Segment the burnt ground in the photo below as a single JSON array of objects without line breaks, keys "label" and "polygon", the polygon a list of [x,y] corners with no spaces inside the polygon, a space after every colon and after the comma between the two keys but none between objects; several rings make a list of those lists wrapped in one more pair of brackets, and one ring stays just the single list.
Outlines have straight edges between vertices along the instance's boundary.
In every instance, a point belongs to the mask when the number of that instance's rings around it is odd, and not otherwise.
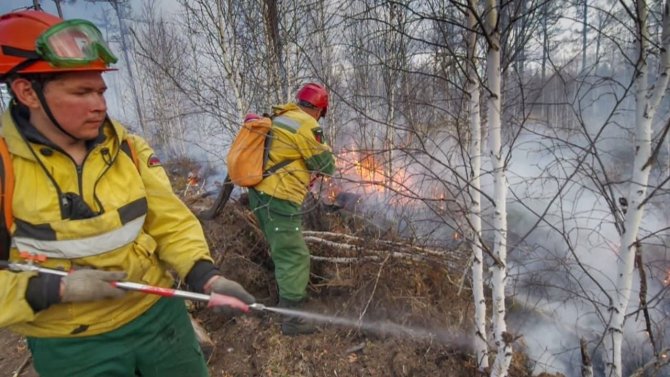
[{"label": "burnt ground", "polygon": [[[472,307],[468,288],[460,283],[464,266],[445,265],[428,261],[402,259],[389,256],[372,259],[360,253],[366,245],[358,245],[356,250],[345,256],[354,258],[346,263],[335,263],[333,258],[341,257],[336,248],[309,244],[313,252],[328,260],[313,261],[310,288],[310,311],[342,318],[362,319],[367,325],[362,327],[321,324],[319,333],[294,337],[283,337],[279,330],[280,317],[275,314],[251,314],[231,319],[197,306],[192,307],[193,314],[208,332],[215,344],[209,363],[212,376],[450,376],[456,377],[477,376],[475,361],[462,333],[467,331],[471,323]],[[259,302],[272,306],[278,298],[266,245],[250,213],[239,203],[229,203],[221,217],[204,223],[214,257],[226,276],[239,282],[258,298]],[[0,376],[13,376],[28,355],[24,341],[5,330],[0,330]],[[530,364],[523,353],[515,353],[510,377],[529,377]],[[328,230],[345,231],[351,230],[337,213],[326,215]],[[17,376],[36,376],[29,363]],[[419,328],[442,334],[440,340],[421,332]],[[195,208],[203,208],[207,203],[190,203]],[[465,253],[465,250],[453,250],[449,253]]]}]

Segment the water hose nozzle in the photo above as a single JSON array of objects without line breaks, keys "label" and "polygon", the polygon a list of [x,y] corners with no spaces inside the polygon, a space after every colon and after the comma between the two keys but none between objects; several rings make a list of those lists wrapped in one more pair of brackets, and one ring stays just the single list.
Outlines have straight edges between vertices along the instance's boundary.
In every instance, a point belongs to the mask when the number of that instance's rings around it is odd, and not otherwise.
[{"label": "water hose nozzle", "polygon": [[255,304],[250,304],[249,307],[250,308],[254,310],[260,311],[264,311],[266,310],[266,306],[262,304],[258,303],[253,303]]}]

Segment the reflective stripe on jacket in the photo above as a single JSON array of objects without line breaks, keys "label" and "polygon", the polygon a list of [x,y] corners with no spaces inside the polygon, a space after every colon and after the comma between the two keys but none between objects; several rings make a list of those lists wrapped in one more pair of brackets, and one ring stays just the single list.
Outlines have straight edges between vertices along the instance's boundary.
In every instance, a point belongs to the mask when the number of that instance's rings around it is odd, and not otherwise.
[{"label": "reflective stripe on jacket", "polygon": [[315,173],[326,175],[332,175],[335,169],[334,158],[331,148],[322,140],[317,140],[317,135],[321,135],[321,129],[317,121],[294,103],[274,107],[273,110],[276,115],[273,119],[272,126],[272,138],[268,164],[264,167],[268,169],[284,160],[295,160],[266,178],[254,188],[273,197],[290,201],[301,206],[308,191],[311,177]]},{"label": "reflective stripe on jacket", "polygon": [[[163,168],[149,159],[153,157],[153,150],[139,136],[129,135],[139,160],[139,169],[120,146],[127,133],[124,127],[114,121],[103,124],[104,140],[92,147],[79,170],[69,155],[48,146],[24,141],[9,111],[2,115],[2,134],[6,139],[11,153],[15,179],[13,210],[15,219],[10,260],[19,261],[19,250],[48,256],[43,267],[62,269],[85,268],[125,271],[131,281],[170,288],[173,281],[166,268],[172,268],[183,279],[198,260],[211,260],[200,224],[189,210],[174,194]],[[120,299],[80,303],[56,304],[36,314],[24,298],[28,280],[35,273],[0,272],[0,327],[9,326],[11,330],[32,337],[59,337],[95,335],[116,329],[141,315],[158,300],[158,296],[130,292]],[[64,217],[63,198],[68,192],[80,196],[93,213],[92,217],[74,220]]]}]

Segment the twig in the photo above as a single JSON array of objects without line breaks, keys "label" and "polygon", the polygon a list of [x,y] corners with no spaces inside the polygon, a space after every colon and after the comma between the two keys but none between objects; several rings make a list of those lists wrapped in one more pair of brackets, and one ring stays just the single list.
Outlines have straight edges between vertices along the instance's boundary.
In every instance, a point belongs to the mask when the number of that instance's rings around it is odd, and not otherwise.
[{"label": "twig", "polygon": [[372,293],[371,293],[369,298],[364,308],[359,317],[359,321],[362,321],[362,319],[366,313],[373,297],[376,291],[381,274],[384,267],[384,266],[390,257],[390,255],[388,255],[381,264],[378,271]]},{"label": "twig", "polygon": [[647,284],[646,273],[643,265],[641,245],[638,239],[636,242],[636,248],[635,261],[637,265],[640,279],[639,304],[644,316],[646,328],[654,354],[657,354],[657,349],[652,330],[652,326],[649,314],[646,296],[647,294]]},{"label": "twig", "polygon": [[27,355],[23,362],[21,364],[12,375],[12,377],[19,377],[25,368],[29,363],[31,359],[31,354],[30,354],[28,355]]},{"label": "twig", "polygon": [[469,270],[471,266],[474,261],[474,254],[472,254],[468,260],[468,261],[465,267],[464,267],[462,276],[460,282],[458,286],[457,296],[460,296],[464,287],[466,277]]},{"label": "twig", "polygon": [[593,377],[593,372],[592,361],[589,353],[586,339],[582,337],[580,340],[580,347],[582,359],[582,365],[581,367],[582,377]]},{"label": "twig", "polygon": [[630,377],[642,377],[646,371],[653,368],[654,372],[659,370],[670,362],[670,348],[666,348],[656,355],[647,363],[643,366],[637,369]]}]

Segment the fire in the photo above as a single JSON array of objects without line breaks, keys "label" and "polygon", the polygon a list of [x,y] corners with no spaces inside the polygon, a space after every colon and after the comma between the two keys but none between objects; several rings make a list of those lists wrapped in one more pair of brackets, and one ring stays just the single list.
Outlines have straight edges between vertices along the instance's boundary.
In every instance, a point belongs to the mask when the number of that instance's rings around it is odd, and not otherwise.
[{"label": "fire", "polygon": [[666,274],[666,276],[663,282],[665,286],[670,286],[670,270],[668,270]]},{"label": "fire", "polygon": [[388,164],[382,159],[380,154],[375,152],[346,149],[337,155],[336,162],[336,168],[343,178],[357,184],[366,194],[371,193],[382,193],[390,189],[396,192],[402,192],[407,190],[404,186],[406,179],[406,172],[404,168],[394,168],[393,172],[389,172]]},{"label": "fire", "polygon": [[385,180],[383,169],[380,163],[374,158],[372,154],[368,154],[363,156],[360,160],[355,163],[356,170],[359,176],[365,180],[370,181],[374,183],[379,182],[384,182]]},{"label": "fire", "polygon": [[433,203],[438,211],[443,212],[447,210],[447,202],[444,188],[440,189],[430,186],[425,179],[411,173],[401,159],[388,161],[390,157],[387,152],[375,150],[365,150],[350,148],[341,150],[336,156],[335,163],[337,172],[334,178],[322,180],[320,188],[323,197],[332,203],[336,201],[339,193],[345,191],[365,197],[375,197],[390,206],[403,206],[412,205],[417,202],[417,198],[426,198]]}]

